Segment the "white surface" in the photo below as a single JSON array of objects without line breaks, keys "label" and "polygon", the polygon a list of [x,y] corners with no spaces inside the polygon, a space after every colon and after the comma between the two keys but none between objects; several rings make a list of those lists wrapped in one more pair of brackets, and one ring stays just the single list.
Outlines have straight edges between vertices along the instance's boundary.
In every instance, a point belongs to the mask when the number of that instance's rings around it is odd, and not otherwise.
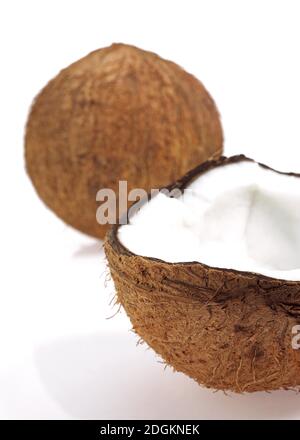
[{"label": "white surface", "polygon": [[294,207],[300,206],[300,178],[278,173],[260,166],[256,162],[241,161],[215,168],[199,176],[176,198],[171,198],[162,192],[147,203],[130,219],[130,223],[121,227],[118,232],[119,238],[124,246],[136,254],[160,259],[170,262],[186,262],[197,261],[213,267],[232,269],[258,273],[279,279],[300,281],[299,251],[300,247],[300,211]]},{"label": "white surface", "polygon": [[0,84],[1,208],[0,347],[0,418],[130,418],[300,418],[300,396],[290,392],[229,397],[201,389],[188,378],[164,370],[151,352],[135,346],[136,338],[130,335],[128,319],[122,313],[111,320],[104,319],[114,312],[108,304],[112,293],[103,287],[103,260],[98,251],[99,245],[63,225],[37,198],[23,169],[23,129],[30,102],[41,87],[63,67],[92,50],[115,41],[132,43],[154,51],[181,64],[200,78],[214,96],[222,115],[225,131],[227,155],[241,152],[279,168],[300,171],[299,103],[300,99],[299,26],[299,1],[181,1],[122,2],[78,1],[12,1],[0,3],[1,80]]}]

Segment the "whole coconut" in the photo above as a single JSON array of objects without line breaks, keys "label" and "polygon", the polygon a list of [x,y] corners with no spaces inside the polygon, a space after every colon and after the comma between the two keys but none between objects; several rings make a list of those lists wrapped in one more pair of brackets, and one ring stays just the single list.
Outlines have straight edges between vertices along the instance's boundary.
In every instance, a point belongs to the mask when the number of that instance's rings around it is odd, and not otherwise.
[{"label": "whole coconut", "polygon": [[177,65],[152,53],[125,44],[114,44],[109,47],[95,51],[61,71],[40,93],[34,101],[27,124],[25,142],[27,170],[39,195],[50,208],[68,224],[90,235],[103,238],[108,225],[99,225],[96,220],[96,194],[99,189],[110,188],[118,193],[119,180],[128,180],[128,190],[135,188],[158,188],[175,179],[198,163],[222,153],[222,131],[218,112],[212,99],[201,83]]}]

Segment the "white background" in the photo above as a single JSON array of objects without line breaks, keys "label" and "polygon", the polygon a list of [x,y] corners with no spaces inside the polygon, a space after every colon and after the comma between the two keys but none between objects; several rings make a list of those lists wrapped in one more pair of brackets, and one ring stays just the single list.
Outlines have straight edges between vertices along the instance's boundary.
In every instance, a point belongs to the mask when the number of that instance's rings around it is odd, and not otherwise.
[{"label": "white background", "polygon": [[131,333],[128,320],[122,312],[111,319],[105,319],[117,311],[108,303],[113,297],[113,286],[104,287],[105,265],[100,243],[82,235],[67,227],[48,210],[37,197],[24,170],[23,155],[23,134],[27,113],[32,99],[42,86],[62,68],[94,49],[116,42],[132,43],[173,60],[200,78],[214,97],[222,115],[225,134],[225,151],[227,155],[241,152],[280,169],[300,171],[300,133],[299,129],[300,75],[300,1],[240,1],[188,1],[75,1],[10,1],[0,5],[0,126],[1,166],[0,309],[0,418],[227,418],[300,418],[300,396],[292,392],[258,393],[253,395],[229,396],[202,389],[183,375],[164,369],[158,358],[143,346],[136,347],[137,338]]}]

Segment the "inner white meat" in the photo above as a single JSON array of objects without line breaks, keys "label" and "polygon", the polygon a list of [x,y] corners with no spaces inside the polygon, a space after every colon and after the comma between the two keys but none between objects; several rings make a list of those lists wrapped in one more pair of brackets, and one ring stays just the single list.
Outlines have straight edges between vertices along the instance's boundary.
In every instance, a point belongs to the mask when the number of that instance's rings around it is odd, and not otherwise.
[{"label": "inner white meat", "polygon": [[119,227],[119,239],[126,248],[139,255],[157,258],[169,262],[188,262],[197,261],[213,267],[225,268],[260,273],[267,276],[288,280],[300,280],[300,178],[283,175],[264,168],[253,162],[242,161],[238,163],[225,165],[209,171],[195,179],[179,198],[170,198],[161,193],[146,204],[132,217],[130,224]]}]

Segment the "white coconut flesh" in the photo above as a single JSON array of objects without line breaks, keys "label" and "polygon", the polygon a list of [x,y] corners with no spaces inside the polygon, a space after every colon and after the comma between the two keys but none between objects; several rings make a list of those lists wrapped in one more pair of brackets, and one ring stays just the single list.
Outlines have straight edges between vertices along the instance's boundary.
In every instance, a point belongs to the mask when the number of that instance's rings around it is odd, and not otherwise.
[{"label": "white coconut flesh", "polygon": [[133,253],[143,256],[151,257],[174,263],[181,262],[201,262],[208,266],[256,273],[275,278],[287,280],[300,280],[300,178],[278,173],[260,166],[256,162],[242,161],[217,167],[197,177],[178,198],[171,198],[161,193],[153,198],[146,204],[131,218],[130,223],[119,228],[118,235],[120,242]]}]

